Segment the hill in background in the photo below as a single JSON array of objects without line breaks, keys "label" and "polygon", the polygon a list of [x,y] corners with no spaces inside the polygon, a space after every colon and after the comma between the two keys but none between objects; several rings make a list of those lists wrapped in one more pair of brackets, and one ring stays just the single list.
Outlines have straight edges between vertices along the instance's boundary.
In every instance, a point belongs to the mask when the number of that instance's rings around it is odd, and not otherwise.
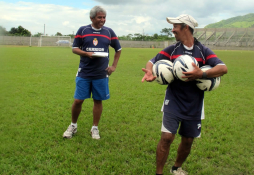
[{"label": "hill in background", "polygon": [[248,14],[243,16],[239,16],[227,19],[228,20],[223,20],[219,22],[210,24],[204,27],[207,28],[254,28],[254,13],[250,13]]}]

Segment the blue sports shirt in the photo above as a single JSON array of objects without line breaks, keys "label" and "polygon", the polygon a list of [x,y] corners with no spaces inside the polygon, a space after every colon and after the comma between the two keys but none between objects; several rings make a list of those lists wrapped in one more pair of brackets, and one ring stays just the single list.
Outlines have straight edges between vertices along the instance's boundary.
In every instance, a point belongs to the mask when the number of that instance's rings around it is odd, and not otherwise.
[{"label": "blue sports shirt", "polygon": [[[86,52],[105,52],[109,53],[109,46],[110,46],[115,49],[116,52],[122,49],[121,48],[118,38],[112,29],[104,26],[100,29],[96,29],[91,26],[91,24],[89,25],[80,27],[75,37],[73,44],[73,48],[77,47]],[[107,77],[107,71],[105,70],[108,66],[109,62],[109,56],[107,57],[96,57],[92,59],[88,57],[80,56],[80,62],[78,71],[76,76],[87,79],[101,79]]]},{"label": "blue sports shirt", "polygon": [[[188,120],[197,120],[201,119],[203,105],[204,95],[204,91],[200,90],[196,85],[196,81],[185,82],[181,80],[176,79],[170,84],[169,84],[167,88],[163,106],[163,112],[171,113],[183,119]],[[195,58],[198,62],[200,68],[204,65],[209,65],[213,67],[217,65],[225,65],[217,56],[213,51],[203,45],[195,38],[194,41],[193,49],[189,50],[184,47],[182,43],[178,42],[175,44],[168,47],[161,51],[152,59],[149,61],[153,64],[159,60],[165,59],[173,62],[178,56],[187,54]]]}]

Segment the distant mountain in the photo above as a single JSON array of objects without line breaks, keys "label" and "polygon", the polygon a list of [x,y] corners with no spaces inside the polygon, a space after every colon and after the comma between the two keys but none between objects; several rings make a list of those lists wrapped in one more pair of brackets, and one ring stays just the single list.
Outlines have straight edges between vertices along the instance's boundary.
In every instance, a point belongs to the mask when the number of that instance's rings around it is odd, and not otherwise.
[{"label": "distant mountain", "polygon": [[254,13],[249,13],[249,14],[242,16],[237,16],[232,18],[226,19],[228,20],[223,20],[219,22],[210,24],[204,27],[207,28],[254,28]]}]

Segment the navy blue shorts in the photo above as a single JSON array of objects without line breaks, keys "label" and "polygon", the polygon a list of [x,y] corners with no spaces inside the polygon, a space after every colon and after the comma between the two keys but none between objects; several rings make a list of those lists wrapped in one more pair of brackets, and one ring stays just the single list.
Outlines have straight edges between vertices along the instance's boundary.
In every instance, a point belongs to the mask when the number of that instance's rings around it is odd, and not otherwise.
[{"label": "navy blue shorts", "polygon": [[75,99],[83,100],[91,97],[91,93],[92,94],[92,98],[96,100],[106,100],[110,98],[108,82],[109,81],[108,78],[98,79],[92,80],[94,79],[85,79],[80,77],[76,77],[76,88],[74,96]]},{"label": "navy blue shorts", "polygon": [[176,134],[178,129],[178,134],[185,137],[197,137],[200,135],[201,131],[201,119],[199,120],[185,120],[178,117],[170,113],[165,113],[164,111],[163,115],[163,119],[161,131],[164,132],[168,132],[174,134]]}]

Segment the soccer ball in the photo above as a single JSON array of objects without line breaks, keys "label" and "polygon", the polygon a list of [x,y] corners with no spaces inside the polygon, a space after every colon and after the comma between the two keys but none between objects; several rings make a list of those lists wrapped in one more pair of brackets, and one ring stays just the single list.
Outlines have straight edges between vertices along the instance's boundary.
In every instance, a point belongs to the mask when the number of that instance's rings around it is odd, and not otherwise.
[{"label": "soccer ball", "polygon": [[173,82],[174,78],[173,72],[172,67],[173,69],[173,63],[171,61],[167,60],[160,60],[156,62],[153,66],[152,72],[155,77],[156,75],[156,82],[162,85],[171,84],[169,83]]},{"label": "soccer ball", "polygon": [[[216,89],[220,84],[220,77],[216,77],[214,78],[199,79],[195,80],[198,82],[196,84],[199,89],[205,91],[211,91]],[[204,72],[212,68],[211,66],[207,65],[203,66],[200,69]]]},{"label": "soccer ball", "polygon": [[181,77],[186,75],[181,72],[189,72],[194,70],[194,68],[192,64],[193,63],[195,63],[198,67],[199,65],[195,58],[191,56],[187,55],[182,55],[178,57],[177,58],[174,62],[173,67],[173,71],[175,78],[179,79],[183,81],[187,80],[187,78],[183,78]]}]

